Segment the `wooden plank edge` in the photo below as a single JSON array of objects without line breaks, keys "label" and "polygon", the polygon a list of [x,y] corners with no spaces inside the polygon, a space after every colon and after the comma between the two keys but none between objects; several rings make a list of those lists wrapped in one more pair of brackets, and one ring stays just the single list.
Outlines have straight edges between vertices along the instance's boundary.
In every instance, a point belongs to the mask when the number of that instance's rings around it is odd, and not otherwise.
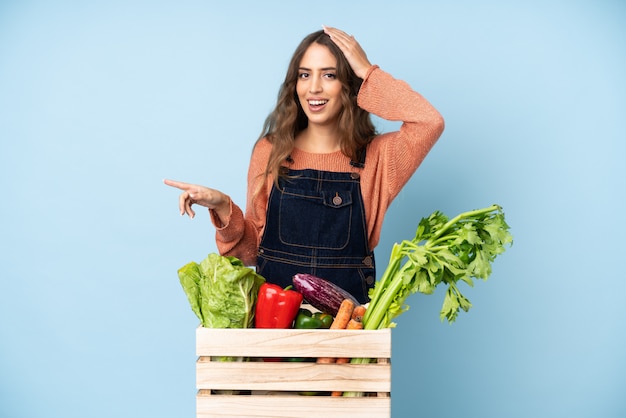
[{"label": "wooden plank edge", "polygon": [[391,404],[391,397],[337,397],[269,395],[265,396],[243,395],[223,395],[221,396],[197,396],[197,418],[216,417],[264,417],[271,416],[276,418],[300,416],[309,416],[313,410],[316,416],[322,416],[326,418],[360,418],[366,416],[370,418],[390,418]]}]

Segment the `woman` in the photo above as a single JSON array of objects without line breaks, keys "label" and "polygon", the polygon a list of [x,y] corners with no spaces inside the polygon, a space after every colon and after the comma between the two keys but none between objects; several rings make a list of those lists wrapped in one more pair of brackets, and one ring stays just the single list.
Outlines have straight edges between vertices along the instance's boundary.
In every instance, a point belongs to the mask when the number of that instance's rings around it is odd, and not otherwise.
[{"label": "woman", "polygon": [[[167,180],[166,184],[184,190],[179,199],[180,212],[194,218],[193,203],[207,207],[216,230],[216,241],[220,254],[239,257],[246,265],[257,265],[257,271],[269,281],[284,286],[291,284],[294,273],[308,273],[330,280],[350,292],[362,303],[368,302],[368,292],[375,280],[374,249],[378,243],[385,213],[392,201],[408,181],[442,133],[444,125],[441,115],[419,94],[402,81],[396,80],[368,60],[367,56],[353,36],[335,28],[325,27],[303,39],[293,55],[274,110],[269,116],[252,152],[248,175],[246,215],[225,193],[202,186]],[[378,135],[370,119],[370,113],[386,119],[404,122],[399,131]]]}]

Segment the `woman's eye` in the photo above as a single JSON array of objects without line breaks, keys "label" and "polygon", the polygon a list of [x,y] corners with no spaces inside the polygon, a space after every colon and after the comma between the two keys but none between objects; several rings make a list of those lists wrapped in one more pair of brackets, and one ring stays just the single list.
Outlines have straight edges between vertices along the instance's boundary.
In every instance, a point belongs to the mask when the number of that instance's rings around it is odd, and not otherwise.
[{"label": "woman's eye", "polygon": [[302,79],[308,78],[309,74],[307,73],[299,73],[298,77]]},{"label": "woman's eye", "polygon": [[325,74],[325,77],[328,78],[332,79],[336,79],[336,74],[334,73],[329,73]]}]

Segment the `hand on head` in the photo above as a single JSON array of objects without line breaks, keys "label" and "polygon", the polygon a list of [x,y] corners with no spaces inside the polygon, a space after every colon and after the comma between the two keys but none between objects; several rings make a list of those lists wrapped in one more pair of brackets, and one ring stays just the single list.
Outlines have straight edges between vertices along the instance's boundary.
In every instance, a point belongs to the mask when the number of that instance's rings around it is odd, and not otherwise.
[{"label": "hand on head", "polygon": [[223,193],[217,190],[208,188],[203,186],[165,179],[164,183],[169,186],[177,188],[183,191],[179,197],[179,207],[181,216],[186,214],[191,218],[195,218],[195,213],[192,208],[193,203],[215,210],[220,218],[224,220],[223,216],[227,216],[230,209],[229,197]]},{"label": "hand on head", "polygon": [[349,35],[343,31],[332,27],[323,26],[324,31],[339,48],[343,53],[355,74],[360,78],[364,78],[372,64],[369,61],[366,54],[360,45],[352,35]]}]

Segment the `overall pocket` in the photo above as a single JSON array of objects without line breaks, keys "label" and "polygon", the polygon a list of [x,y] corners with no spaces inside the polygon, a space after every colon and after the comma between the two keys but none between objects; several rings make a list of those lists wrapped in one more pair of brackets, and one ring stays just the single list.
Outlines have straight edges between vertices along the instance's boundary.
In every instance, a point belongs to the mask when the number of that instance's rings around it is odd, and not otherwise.
[{"label": "overall pocket", "polygon": [[281,191],[278,223],[279,227],[278,235],[281,242],[289,245],[323,249],[341,249],[346,247],[350,240],[353,205],[351,191],[338,190],[313,191],[286,187]]}]

